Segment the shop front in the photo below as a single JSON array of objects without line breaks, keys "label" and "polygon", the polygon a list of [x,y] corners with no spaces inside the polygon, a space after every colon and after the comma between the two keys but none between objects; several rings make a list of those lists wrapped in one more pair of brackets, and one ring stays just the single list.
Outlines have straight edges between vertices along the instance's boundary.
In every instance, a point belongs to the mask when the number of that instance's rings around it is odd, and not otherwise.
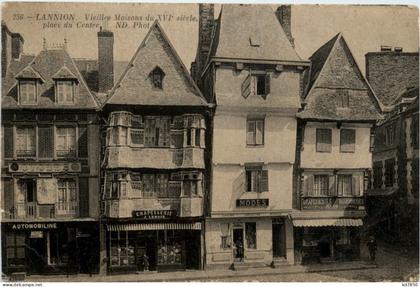
[{"label": "shop front", "polygon": [[108,272],[113,273],[159,271],[166,271],[192,269],[199,269],[201,258],[201,222],[188,222],[178,223],[160,222],[156,223],[144,222],[132,222],[128,223],[106,223],[107,235]]},{"label": "shop front", "polygon": [[350,261],[360,259],[360,236],[362,221],[361,219],[339,219],[335,220],[323,219],[318,220],[294,220],[295,246],[295,254],[297,263],[305,264],[312,263],[322,263],[338,261]]},{"label": "shop front", "polygon": [[89,222],[32,222],[28,223],[24,222],[10,222],[6,223],[2,223],[2,248],[3,252],[2,257],[2,266],[5,273],[9,274],[15,272],[25,272],[28,274],[47,274],[96,273],[99,265],[99,241],[97,223]]}]

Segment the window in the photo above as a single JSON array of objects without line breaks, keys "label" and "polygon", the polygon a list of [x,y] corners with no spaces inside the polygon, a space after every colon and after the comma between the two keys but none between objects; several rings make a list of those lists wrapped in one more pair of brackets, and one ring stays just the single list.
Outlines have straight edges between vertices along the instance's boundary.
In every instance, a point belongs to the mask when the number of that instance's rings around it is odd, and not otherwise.
[{"label": "window", "polygon": [[338,90],[337,93],[338,93],[339,103],[339,107],[344,108],[348,108],[349,106],[349,91],[347,90]]},{"label": "window", "polygon": [[58,190],[57,203],[64,203],[77,202],[77,194],[76,183],[74,179],[59,179],[58,182]]},{"label": "window", "polygon": [[13,127],[11,126],[4,126],[3,129],[3,154],[4,158],[13,158],[14,154],[14,148],[13,131]]},{"label": "window", "polygon": [[6,240],[6,245],[7,265],[10,266],[24,266],[26,261],[25,254],[25,246],[26,248],[25,240],[26,238],[25,233],[19,233],[16,232],[12,233],[6,233],[5,242]]},{"label": "window", "polygon": [[412,118],[411,131],[412,141],[412,146],[416,149],[418,149],[419,145],[419,115],[418,113],[414,115],[413,114]]},{"label": "window", "polygon": [[16,147],[16,153],[17,157],[35,157],[36,155],[36,131],[35,127],[17,127],[16,129],[17,135],[16,142],[17,140]]},{"label": "window", "polygon": [[128,129],[127,127],[117,126],[119,127],[115,127],[111,128],[112,142],[112,144],[117,145],[127,145],[127,137]]},{"label": "window", "polygon": [[149,147],[170,147],[170,117],[162,117],[160,118],[145,118],[145,145]]},{"label": "window", "polygon": [[257,248],[256,233],[256,223],[254,222],[252,223],[245,223],[245,232],[247,248],[250,249],[255,249]]},{"label": "window", "polygon": [[57,100],[58,104],[73,104],[74,100],[74,96],[73,81],[71,80],[61,80],[56,82]]},{"label": "window", "polygon": [[253,75],[251,71],[243,82],[241,86],[241,93],[244,98],[248,98],[251,94],[254,94],[260,96],[265,99],[268,94],[270,94],[270,75],[269,73],[261,72],[262,73],[255,72]]},{"label": "window", "polygon": [[168,195],[168,184],[169,186],[168,179],[168,174],[143,174],[142,177],[143,189],[142,196],[145,198],[151,198],[162,197],[160,198],[170,197],[170,195]]},{"label": "window", "polygon": [[56,155],[58,158],[62,158],[75,157],[76,153],[76,128],[74,127],[57,127],[56,133]]},{"label": "window", "polygon": [[220,225],[221,237],[221,249],[230,249],[231,245],[231,238],[229,235],[229,224],[225,223],[221,223]]},{"label": "window", "polygon": [[198,179],[196,178],[191,178],[190,176],[186,175],[184,176],[183,185],[183,196],[196,196],[198,193]]},{"label": "window", "polygon": [[329,176],[327,175],[314,175],[314,177],[312,195],[317,196],[325,196],[329,195]]},{"label": "window", "polygon": [[110,251],[109,249],[110,257],[110,262],[111,266],[135,266],[136,261],[135,258],[135,243],[134,238],[131,237],[133,233],[125,231],[114,231],[110,233]]},{"label": "window", "polygon": [[341,129],[340,132],[340,152],[355,152],[355,145],[356,131],[353,129]]},{"label": "window", "polygon": [[332,133],[331,129],[316,129],[316,151],[319,152],[331,152],[332,138]]},{"label": "window", "polygon": [[378,161],[380,162],[374,162],[373,167],[373,187],[376,188],[381,188],[383,183],[383,174],[382,165],[382,161]]},{"label": "window", "polygon": [[337,190],[338,195],[345,196],[349,196],[353,195],[352,188],[352,182],[353,178],[352,175],[338,175],[338,187],[337,185],[338,192]]},{"label": "window", "polygon": [[163,87],[163,79],[165,75],[165,73],[158,67],[156,67],[151,73],[151,78],[154,88],[162,89]]},{"label": "window", "polygon": [[20,80],[19,83],[19,98],[20,104],[28,104],[28,105],[37,103],[36,84],[36,80]]},{"label": "window", "polygon": [[385,184],[387,187],[391,187],[394,185],[395,177],[395,172],[394,168],[395,164],[395,160],[393,159],[389,159],[385,161]]},{"label": "window", "polygon": [[246,172],[246,191],[249,192],[264,192],[268,191],[268,171],[266,170],[262,170],[262,166],[248,166],[250,167],[246,167],[245,174]]},{"label": "window", "polygon": [[395,130],[396,128],[395,123],[393,123],[386,127],[385,128],[385,137],[386,145],[393,145],[395,140]]},{"label": "window", "polygon": [[264,143],[264,119],[248,119],[247,122],[247,145],[252,146],[263,145]]}]

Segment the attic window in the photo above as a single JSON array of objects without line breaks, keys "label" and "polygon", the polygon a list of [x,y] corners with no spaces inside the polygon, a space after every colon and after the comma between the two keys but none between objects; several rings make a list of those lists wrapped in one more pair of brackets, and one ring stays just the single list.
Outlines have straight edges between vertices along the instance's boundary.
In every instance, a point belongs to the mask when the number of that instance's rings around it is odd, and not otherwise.
[{"label": "attic window", "polygon": [[73,80],[57,80],[56,83],[56,99],[58,104],[73,104],[74,102],[74,93]]},{"label": "attic window", "polygon": [[154,88],[162,89],[163,87],[163,79],[165,75],[165,73],[158,67],[156,67],[151,73],[150,75]]},{"label": "attic window", "polygon": [[36,84],[36,80],[19,80],[19,100],[20,104],[28,104],[26,105],[36,104],[37,102]]},{"label": "attic window", "polygon": [[250,46],[255,47],[260,47],[261,44],[260,43],[259,39],[256,37],[249,37]]}]

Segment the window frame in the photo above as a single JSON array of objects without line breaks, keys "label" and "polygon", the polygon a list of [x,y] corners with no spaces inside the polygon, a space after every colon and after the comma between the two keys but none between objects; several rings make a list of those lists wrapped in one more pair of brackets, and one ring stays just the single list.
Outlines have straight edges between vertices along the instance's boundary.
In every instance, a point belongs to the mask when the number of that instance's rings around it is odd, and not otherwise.
[{"label": "window frame", "polygon": [[[74,103],[75,93],[75,89],[74,80],[66,79],[55,80],[56,101],[57,104],[64,105],[73,105]],[[70,91],[71,101],[68,100],[69,91]],[[63,87],[60,93],[60,86]],[[61,96],[61,101],[60,99]]]},{"label": "window frame", "polygon": [[[245,239],[246,245],[245,243],[247,249],[255,250],[258,248],[257,241],[257,226],[256,222],[245,222],[245,226],[244,230],[245,234]],[[253,238],[253,242],[250,242],[249,237],[250,239],[249,232],[251,232],[254,231]],[[252,243],[255,245],[250,245]],[[252,225],[252,229],[251,227]]]},{"label": "window frame", "polygon": [[[18,88],[19,100],[19,104],[24,105],[37,105],[38,103],[38,94],[37,96],[38,89],[37,80],[35,79],[22,79],[18,81]],[[28,86],[29,84],[33,85],[33,89],[34,95],[33,94],[34,100],[33,102],[29,101],[29,95],[27,94],[25,94],[25,101],[23,95],[24,95],[23,90],[23,86]],[[28,88],[26,88],[26,93],[28,93]]]},{"label": "window frame", "polygon": [[[264,146],[265,142],[265,117],[257,118],[251,117],[246,119],[246,146],[249,147],[259,147]],[[258,126],[259,124],[261,128],[260,132],[260,136],[258,136]],[[251,124],[253,124],[253,130],[249,129]],[[252,139],[251,139],[249,135],[252,135]]]},{"label": "window frame", "polygon": [[[78,143],[77,145],[78,131],[77,126],[73,125],[56,125],[55,128],[54,145],[55,149],[54,154],[55,158],[60,159],[72,158],[76,158],[78,153]],[[74,131],[74,138],[73,145],[74,149],[73,150],[69,149],[69,144],[68,139],[69,135],[66,131],[66,136],[65,134],[66,140],[66,149],[59,150],[61,149],[57,148],[59,147],[59,137],[63,136],[64,135],[59,135],[59,130],[62,130],[60,129],[64,129],[68,130],[73,129]],[[64,155],[59,155],[59,151],[68,151],[68,153]]]},{"label": "window frame", "polygon": [[[355,188],[353,185],[353,175],[351,174],[338,174],[337,177],[337,195],[343,197],[350,197],[355,196],[354,191],[355,193]],[[342,181],[345,179],[347,180],[350,179],[350,193],[345,193],[345,184],[348,184],[348,182]],[[341,189],[340,187],[341,185]]]},{"label": "window frame", "polygon": [[[323,153],[331,153],[332,151],[332,129],[330,128],[316,128],[316,132],[315,130],[316,136],[316,152]],[[328,135],[329,139],[329,143],[323,142],[321,142],[321,140],[325,140]],[[323,132],[327,132],[328,130],[328,133],[326,134],[320,134]],[[322,148],[322,145],[324,145],[327,147]]]},{"label": "window frame", "polygon": [[[311,192],[310,196],[317,197],[328,197],[332,196],[329,191],[329,181],[330,175],[328,174],[314,174],[313,177],[313,181],[311,189],[310,188]],[[325,183],[324,181],[323,183],[322,181],[317,184],[317,180],[315,179],[326,179]],[[323,188],[322,184],[325,184],[325,189]],[[315,187],[319,184],[319,188]]]},{"label": "window frame", "polygon": [[[15,145],[14,146],[16,158],[36,158],[38,154],[37,137],[37,126],[35,125],[17,125],[15,128],[15,142],[14,140]],[[24,155],[20,155],[19,152],[23,150],[18,149],[19,145],[19,137],[20,135],[18,131],[20,129],[30,130],[29,129],[33,130],[33,141],[34,145],[32,149],[28,149],[28,145],[29,133],[25,133],[25,145],[26,149],[24,150],[25,152],[31,151],[31,154],[28,155],[26,152]]]},{"label": "window frame", "polygon": [[[355,153],[356,149],[356,129],[348,128],[342,128],[344,129],[340,129],[340,153]],[[351,132],[351,134],[349,134],[345,135],[346,132]]]}]

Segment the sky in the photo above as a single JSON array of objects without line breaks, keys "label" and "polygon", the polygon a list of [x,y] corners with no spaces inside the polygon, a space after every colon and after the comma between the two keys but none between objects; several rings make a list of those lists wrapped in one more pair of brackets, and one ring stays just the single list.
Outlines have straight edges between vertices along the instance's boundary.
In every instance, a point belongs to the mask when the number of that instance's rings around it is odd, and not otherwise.
[{"label": "sky", "polygon": [[[160,17],[160,22],[173,45],[183,61],[188,68],[195,57],[198,37],[198,4],[178,4],[100,3],[22,3],[2,4],[2,18],[12,32],[19,32],[25,38],[24,52],[30,54],[36,54],[42,49],[44,37],[47,45],[63,43],[66,37],[68,50],[71,56],[75,58],[97,58],[97,32],[101,24],[114,32],[114,60],[121,61],[129,61],[147,33],[148,27],[156,18]],[[313,52],[338,33],[342,32],[360,67],[364,73],[365,67],[364,55],[368,52],[379,51],[381,45],[404,47],[404,51],[414,52],[419,50],[419,34],[418,9],[412,6],[397,6],[329,5],[292,5],[292,33],[295,39],[296,51],[304,59],[308,59]],[[127,27],[117,27],[116,15],[132,17],[137,17],[136,21],[127,21]],[[91,13],[97,17],[110,16],[111,20],[85,20]],[[64,18],[59,20],[46,20],[49,13]],[[215,18],[219,13],[221,5],[216,4]],[[65,22],[71,23],[72,27],[63,28]],[[60,27],[50,25],[60,23]],[[273,5],[273,10],[278,6]]]}]

